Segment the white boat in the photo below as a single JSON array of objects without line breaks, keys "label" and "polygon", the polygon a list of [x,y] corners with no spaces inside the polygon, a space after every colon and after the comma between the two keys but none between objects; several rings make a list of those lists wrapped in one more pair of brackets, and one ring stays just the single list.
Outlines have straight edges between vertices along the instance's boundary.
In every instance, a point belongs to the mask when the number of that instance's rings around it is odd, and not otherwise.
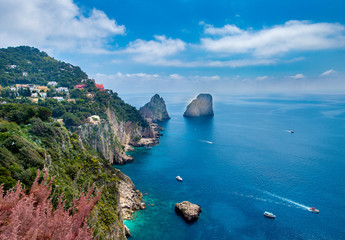
[{"label": "white boat", "polygon": [[310,211],[314,213],[319,213],[319,210],[314,207],[312,207],[308,209]]},{"label": "white boat", "polygon": [[270,218],[274,218],[272,219],[277,218],[275,217],[277,216],[272,213],[265,211],[264,214],[264,216]]},{"label": "white boat", "polygon": [[183,179],[179,176],[177,176],[176,179],[178,181],[182,181]]}]

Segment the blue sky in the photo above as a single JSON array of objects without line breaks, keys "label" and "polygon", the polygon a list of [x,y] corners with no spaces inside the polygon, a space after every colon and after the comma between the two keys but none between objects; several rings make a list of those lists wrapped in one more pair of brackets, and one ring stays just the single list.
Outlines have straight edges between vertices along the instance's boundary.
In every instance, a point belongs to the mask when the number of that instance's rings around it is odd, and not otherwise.
[{"label": "blue sky", "polygon": [[210,92],[216,94],[248,94],[333,93],[342,93],[345,89],[345,1],[340,0],[326,1],[312,1],[230,0],[176,0],[172,1],[136,0],[49,0],[1,0],[0,5],[0,21],[7,24],[0,24],[0,47],[27,45],[36,47],[47,52],[54,57],[81,66],[84,71],[98,82],[120,93],[191,92]]}]

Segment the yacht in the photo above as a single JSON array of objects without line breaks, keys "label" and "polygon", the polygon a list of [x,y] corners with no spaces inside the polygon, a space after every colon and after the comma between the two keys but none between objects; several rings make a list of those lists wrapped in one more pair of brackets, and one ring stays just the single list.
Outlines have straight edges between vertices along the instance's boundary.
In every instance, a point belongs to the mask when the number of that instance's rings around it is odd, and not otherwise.
[{"label": "yacht", "polygon": [[265,211],[264,214],[264,216],[270,218],[274,218],[272,219],[277,218],[275,217],[277,216],[272,213]]}]

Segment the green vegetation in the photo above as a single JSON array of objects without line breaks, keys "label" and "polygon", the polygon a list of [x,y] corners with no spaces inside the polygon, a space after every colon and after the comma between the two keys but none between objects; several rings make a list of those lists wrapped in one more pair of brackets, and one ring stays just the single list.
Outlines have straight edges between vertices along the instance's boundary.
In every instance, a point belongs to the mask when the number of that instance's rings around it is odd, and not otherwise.
[{"label": "green vegetation", "polygon": [[[36,176],[37,169],[48,168],[50,176],[55,176],[52,186],[51,200],[56,207],[61,193],[66,201],[66,208],[70,207],[74,198],[87,191],[94,182],[97,190],[104,186],[100,199],[92,212],[88,222],[94,229],[95,236],[99,239],[109,239],[111,234],[122,232],[122,225],[119,215],[117,199],[119,195],[116,184],[122,177],[122,173],[112,167],[102,154],[91,147],[90,142],[98,142],[101,133],[113,149],[123,150],[121,144],[110,128],[108,117],[106,113],[109,108],[115,113],[117,121],[129,121],[137,127],[147,127],[148,123],[142,118],[138,110],[125,102],[115,93],[111,91],[101,91],[96,88],[94,81],[88,79],[87,75],[77,67],[54,59],[34,48],[23,47],[0,49],[0,183],[4,183],[4,189],[7,190],[15,186],[18,179],[27,187],[31,186]],[[32,93],[29,88],[13,89],[14,84],[36,84],[46,86],[49,81],[54,81],[59,84],[55,87],[49,87],[46,98],[34,103],[28,98]],[[93,139],[83,142],[77,134],[81,130],[89,127]],[[86,124],[88,116],[97,115],[103,120],[96,126],[90,126]],[[57,92],[56,87],[68,87],[69,93]],[[76,84],[86,84],[84,89],[73,89]],[[63,102],[51,98],[56,96],[64,97]],[[56,119],[63,119],[64,125],[60,124]],[[141,140],[137,135],[135,140]]]},{"label": "green vegetation", "polygon": [[56,81],[61,86],[72,88],[82,80],[88,78],[87,74],[83,72],[80,68],[64,62],[56,60],[50,57],[44,52],[32,47],[24,46],[18,47],[10,47],[6,49],[0,49],[0,85],[4,87],[18,83],[19,84],[27,84],[32,83],[45,85],[50,81]]},{"label": "green vegetation", "polygon": [[[94,228],[96,236],[100,239],[104,239],[113,225],[119,225],[119,217],[117,213],[117,198],[118,192],[116,186],[118,172],[104,159],[100,157],[89,148],[85,148],[80,141],[78,135],[71,133],[59,124],[52,121],[45,121],[35,116],[35,111],[25,114],[25,120],[16,118],[17,122],[9,122],[6,120],[17,111],[14,104],[7,104],[1,107],[1,115],[3,120],[0,120],[0,182],[4,184],[5,191],[15,186],[17,180],[19,180],[27,187],[32,185],[36,175],[37,169],[48,168],[51,176],[55,176],[52,194],[53,203],[56,205],[61,194],[63,194],[66,201],[66,207],[70,207],[72,203],[73,198],[84,192],[95,182],[98,190],[101,186],[105,186],[99,203],[92,213],[90,220],[91,224]],[[22,124],[24,120],[29,124]],[[17,105],[18,109],[23,106]]]}]

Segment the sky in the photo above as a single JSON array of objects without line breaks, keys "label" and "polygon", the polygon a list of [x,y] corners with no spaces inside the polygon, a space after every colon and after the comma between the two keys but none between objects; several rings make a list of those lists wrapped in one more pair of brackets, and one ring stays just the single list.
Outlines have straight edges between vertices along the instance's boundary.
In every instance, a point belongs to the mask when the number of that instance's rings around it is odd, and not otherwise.
[{"label": "sky", "polygon": [[106,0],[0,0],[0,47],[26,45],[36,47],[55,58],[80,66],[91,78],[120,94],[179,92],[191,93],[206,92],[217,94],[255,95],[260,94],[300,94],[323,93],[344,93],[345,86],[345,0],[286,0],[282,1],[270,0]]}]

